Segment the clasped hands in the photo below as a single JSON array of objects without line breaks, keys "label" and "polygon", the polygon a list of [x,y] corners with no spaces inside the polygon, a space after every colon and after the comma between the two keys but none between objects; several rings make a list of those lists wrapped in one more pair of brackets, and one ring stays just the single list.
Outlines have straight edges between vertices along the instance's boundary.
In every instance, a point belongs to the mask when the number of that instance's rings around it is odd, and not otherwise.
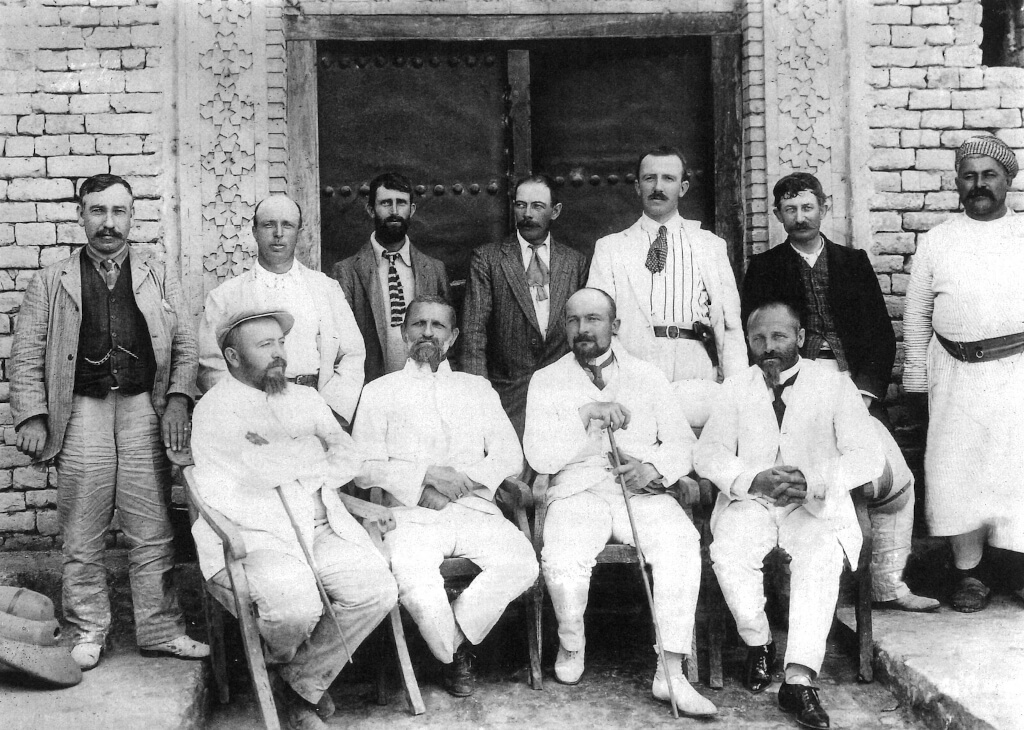
[{"label": "clasped hands", "polygon": [[[790,504],[805,504],[808,498],[808,486],[804,475],[799,468],[786,465],[781,465],[763,471],[757,474],[751,484],[750,493],[760,495],[774,502],[775,506],[780,507]],[[815,499],[824,499],[824,495],[814,494]]]},{"label": "clasped hands", "polygon": [[422,484],[423,488],[418,505],[429,509],[440,510],[450,503],[462,497],[470,495],[474,490],[482,485],[461,472],[451,467],[434,465],[427,468]]}]

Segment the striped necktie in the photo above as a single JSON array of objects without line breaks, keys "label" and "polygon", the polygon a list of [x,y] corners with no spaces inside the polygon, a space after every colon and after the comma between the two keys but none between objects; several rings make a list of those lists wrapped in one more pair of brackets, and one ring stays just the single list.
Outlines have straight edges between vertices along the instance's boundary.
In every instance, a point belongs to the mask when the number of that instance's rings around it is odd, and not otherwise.
[{"label": "striped necktie", "polygon": [[645,264],[646,268],[654,274],[659,273],[665,269],[667,258],[667,228],[660,225],[657,236],[650,246]]},{"label": "striped necktie", "polygon": [[390,308],[390,327],[401,327],[404,320],[406,309],[405,295],[395,262],[401,253],[384,251],[382,255],[388,262],[388,284]]},{"label": "striped necktie", "polygon": [[113,290],[116,284],[119,274],[119,268],[113,259],[105,259],[101,261],[101,265],[105,282],[108,290]]}]

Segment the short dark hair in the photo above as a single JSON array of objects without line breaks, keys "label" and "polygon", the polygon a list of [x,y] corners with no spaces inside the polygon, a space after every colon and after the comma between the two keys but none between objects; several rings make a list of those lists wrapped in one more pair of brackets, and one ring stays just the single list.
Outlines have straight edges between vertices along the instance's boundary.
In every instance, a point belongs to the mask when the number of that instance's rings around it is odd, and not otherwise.
[{"label": "short dark hair", "polygon": [[407,306],[402,326],[403,331],[407,328],[411,313],[415,305],[420,304],[438,304],[447,308],[449,312],[452,328],[456,327],[457,323],[457,314],[455,308],[449,300],[442,296],[436,295],[425,295],[417,295]]},{"label": "short dark hair", "polygon": [[685,156],[680,149],[674,146],[666,145],[662,145],[646,149],[638,156],[636,164],[636,175],[639,180],[641,163],[647,156],[664,157],[676,156],[680,159],[683,167],[681,181],[688,180],[689,174],[689,167]]},{"label": "short dark hair", "polygon": [[100,192],[116,185],[122,185],[134,200],[134,195],[131,187],[125,179],[117,175],[109,174],[98,174],[90,177],[83,181],[78,191],[77,202],[81,205],[85,196],[92,193]]},{"label": "short dark hair", "polygon": [[774,207],[778,209],[783,199],[790,199],[808,190],[814,194],[820,205],[825,205],[827,198],[820,182],[814,175],[803,172],[797,172],[785,176],[776,183],[773,189]]},{"label": "short dark hair", "polygon": [[605,300],[608,306],[610,315],[610,320],[613,321],[617,318],[617,306],[614,298],[602,289],[595,287],[581,287],[569,297],[570,299],[578,293],[585,291],[595,292],[601,294]]},{"label": "short dark hair", "polygon": [[546,174],[538,173],[519,178],[514,184],[512,192],[514,201],[520,187],[525,184],[540,184],[546,186],[550,193],[551,205],[557,205],[560,201],[557,194],[554,180]]},{"label": "short dark hair", "polygon": [[369,184],[368,202],[371,207],[376,204],[376,194],[381,187],[391,190],[408,194],[412,199],[413,191],[413,186],[411,180],[402,174],[394,172],[385,172],[373,178]]},{"label": "short dark hair", "polygon": [[298,227],[301,229],[303,224],[303,212],[300,204],[285,194],[273,194],[259,201],[255,207],[252,221],[255,226],[258,220],[258,213],[262,204],[271,198],[280,197],[285,197],[295,204],[299,213]]},{"label": "short dark hair", "polygon": [[804,327],[804,307],[794,300],[784,299],[779,298],[766,300],[762,302],[749,313],[745,326],[749,332],[749,325],[754,316],[763,311],[770,309],[784,309],[797,321],[798,329]]}]

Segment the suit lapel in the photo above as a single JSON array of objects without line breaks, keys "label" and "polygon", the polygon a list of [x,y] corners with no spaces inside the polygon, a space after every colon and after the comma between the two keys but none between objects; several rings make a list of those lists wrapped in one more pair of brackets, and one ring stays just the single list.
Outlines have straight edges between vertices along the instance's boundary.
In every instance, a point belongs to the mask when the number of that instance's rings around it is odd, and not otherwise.
[{"label": "suit lapel", "polygon": [[639,241],[646,241],[648,237],[638,220],[631,229],[626,231],[624,245],[615,251],[616,262],[625,272],[635,297],[637,306],[648,325],[652,324],[649,299],[652,284],[650,271],[646,267],[646,243],[640,246],[634,251],[631,242],[634,238]]},{"label": "suit lapel", "polygon": [[417,296],[421,293],[428,293],[431,288],[427,285],[432,273],[426,264],[426,258],[417,248],[410,243],[410,250],[411,266],[414,276],[414,291],[413,296]]},{"label": "suit lapel", "polygon": [[85,255],[83,246],[75,255],[68,258],[62,270],[60,279],[61,283],[80,311],[82,307],[82,290],[81,265],[81,257]]},{"label": "suit lapel", "polygon": [[529,290],[526,278],[526,273],[522,263],[521,253],[517,239],[513,238],[506,241],[502,248],[501,267],[517,301],[532,327],[540,333],[540,327]]},{"label": "suit lapel", "polygon": [[570,294],[569,289],[570,280],[565,251],[561,243],[556,243],[552,236],[549,251],[549,298],[550,308],[546,335],[551,332],[554,327],[558,325],[561,312],[567,299]]},{"label": "suit lapel", "polygon": [[357,254],[357,260],[356,271],[364,289],[367,293],[376,328],[376,332],[380,343],[381,351],[386,353],[386,334],[388,325],[385,316],[376,260],[372,244],[368,243]]},{"label": "suit lapel", "polygon": [[148,264],[139,256],[133,255],[129,252],[129,258],[131,271],[133,291],[137,293],[148,275],[150,270]]}]

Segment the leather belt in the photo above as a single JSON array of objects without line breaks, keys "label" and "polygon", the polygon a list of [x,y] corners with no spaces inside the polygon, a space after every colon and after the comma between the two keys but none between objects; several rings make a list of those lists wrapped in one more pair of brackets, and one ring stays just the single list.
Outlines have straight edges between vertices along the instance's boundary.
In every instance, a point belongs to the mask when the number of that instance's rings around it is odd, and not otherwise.
[{"label": "leather belt", "polygon": [[693,329],[672,325],[667,326],[654,326],[653,328],[655,337],[662,337],[670,339],[679,339],[700,340],[701,338],[695,333]]},{"label": "leather belt", "polygon": [[936,337],[945,350],[953,357],[964,362],[982,362],[1006,358],[1024,352],[1024,333],[1018,333],[972,342],[957,342],[949,340],[936,333]]},{"label": "leather belt", "polygon": [[313,374],[311,375],[300,375],[287,378],[288,381],[303,386],[310,387],[315,389],[318,388],[318,374]]}]

